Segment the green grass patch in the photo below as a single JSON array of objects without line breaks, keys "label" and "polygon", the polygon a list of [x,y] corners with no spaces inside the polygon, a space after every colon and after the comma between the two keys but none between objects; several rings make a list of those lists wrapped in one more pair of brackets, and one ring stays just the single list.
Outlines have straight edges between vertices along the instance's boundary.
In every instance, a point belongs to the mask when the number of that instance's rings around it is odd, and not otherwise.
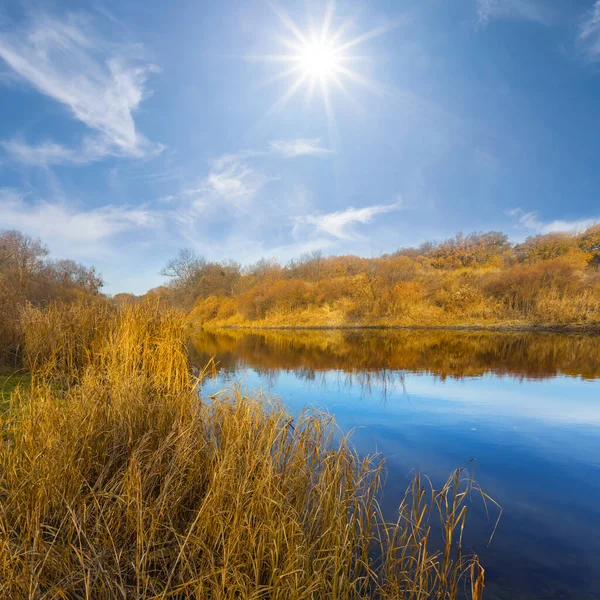
[{"label": "green grass patch", "polygon": [[9,375],[0,375],[0,412],[3,412],[8,409],[10,398],[13,391],[19,386],[29,386],[31,382],[31,376],[27,374],[13,374]]}]

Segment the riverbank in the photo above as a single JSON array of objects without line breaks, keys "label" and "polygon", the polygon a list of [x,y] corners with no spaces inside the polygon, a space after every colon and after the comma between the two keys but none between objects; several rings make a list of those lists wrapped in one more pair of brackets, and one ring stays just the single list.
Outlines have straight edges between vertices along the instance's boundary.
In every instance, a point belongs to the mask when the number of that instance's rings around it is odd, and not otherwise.
[{"label": "riverbank", "polygon": [[600,323],[588,324],[575,323],[563,324],[542,323],[538,324],[528,323],[500,323],[496,324],[472,323],[436,325],[389,325],[383,324],[371,325],[367,324],[345,325],[330,325],[326,324],[302,325],[241,324],[216,324],[208,323],[199,325],[199,329],[260,330],[328,330],[332,331],[339,330],[367,330],[446,331],[460,331],[477,332],[496,331],[500,332],[571,333],[600,334]]}]

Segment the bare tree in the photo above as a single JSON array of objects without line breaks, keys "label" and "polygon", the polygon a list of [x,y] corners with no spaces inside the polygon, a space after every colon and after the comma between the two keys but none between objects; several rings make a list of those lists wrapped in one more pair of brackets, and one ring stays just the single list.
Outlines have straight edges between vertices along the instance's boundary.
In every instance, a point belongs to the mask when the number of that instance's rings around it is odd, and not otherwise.
[{"label": "bare tree", "polygon": [[170,260],[162,270],[161,275],[171,278],[171,285],[176,288],[185,288],[195,284],[200,277],[207,261],[202,257],[199,256],[190,248],[181,249],[177,257]]},{"label": "bare tree", "polygon": [[5,230],[0,232],[0,272],[6,273],[10,271],[18,276],[18,282],[23,283],[29,275],[40,273],[44,267],[44,260],[48,253],[48,250],[39,239],[35,239],[15,230]]}]

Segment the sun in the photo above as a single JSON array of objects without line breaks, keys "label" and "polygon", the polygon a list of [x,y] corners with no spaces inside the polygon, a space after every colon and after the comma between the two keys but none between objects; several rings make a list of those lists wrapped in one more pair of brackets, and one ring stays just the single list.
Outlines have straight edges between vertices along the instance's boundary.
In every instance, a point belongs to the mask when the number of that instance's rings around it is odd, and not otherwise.
[{"label": "sun", "polygon": [[320,79],[327,78],[339,71],[340,65],[339,57],[335,47],[330,43],[318,40],[308,43],[302,48],[297,57],[300,64],[302,72],[307,76]]},{"label": "sun", "polygon": [[347,83],[357,84],[372,91],[378,90],[373,82],[359,72],[357,66],[368,61],[368,57],[355,54],[356,48],[396,27],[398,22],[389,22],[377,28],[347,39],[347,34],[357,25],[353,19],[336,21],[334,3],[328,3],[320,25],[304,31],[282,10],[274,7],[277,14],[288,35],[278,38],[283,47],[281,52],[264,55],[245,56],[248,60],[268,62],[283,65],[282,69],[261,84],[266,85],[282,79],[290,79],[291,83],[285,91],[268,110],[261,122],[274,112],[280,110],[304,87],[307,92],[306,97],[309,102],[314,95],[314,91],[318,89],[325,106],[330,126],[333,126],[333,110],[331,100],[331,93],[334,89],[341,92],[348,97]]}]

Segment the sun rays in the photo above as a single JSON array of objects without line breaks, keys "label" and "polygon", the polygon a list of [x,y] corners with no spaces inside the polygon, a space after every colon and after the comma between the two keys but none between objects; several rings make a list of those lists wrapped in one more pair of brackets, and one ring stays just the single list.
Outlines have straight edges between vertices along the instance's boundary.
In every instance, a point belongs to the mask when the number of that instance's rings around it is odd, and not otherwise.
[{"label": "sun rays", "polygon": [[350,19],[343,20],[334,28],[335,14],[335,6],[331,2],[326,8],[319,26],[312,26],[303,31],[290,16],[279,8],[274,8],[287,34],[278,38],[282,46],[282,52],[274,54],[247,56],[248,60],[280,64],[282,69],[265,81],[262,85],[269,85],[283,79],[290,80],[289,85],[268,110],[263,119],[280,110],[303,89],[308,103],[312,101],[316,92],[321,98],[327,114],[330,132],[334,129],[334,119],[332,101],[332,91],[337,90],[351,100],[351,95],[347,86],[353,84],[374,92],[378,92],[378,86],[366,76],[360,73],[358,66],[369,59],[364,55],[356,54],[357,47],[366,42],[382,35],[398,24],[392,22],[352,37],[347,36],[355,22]]}]

